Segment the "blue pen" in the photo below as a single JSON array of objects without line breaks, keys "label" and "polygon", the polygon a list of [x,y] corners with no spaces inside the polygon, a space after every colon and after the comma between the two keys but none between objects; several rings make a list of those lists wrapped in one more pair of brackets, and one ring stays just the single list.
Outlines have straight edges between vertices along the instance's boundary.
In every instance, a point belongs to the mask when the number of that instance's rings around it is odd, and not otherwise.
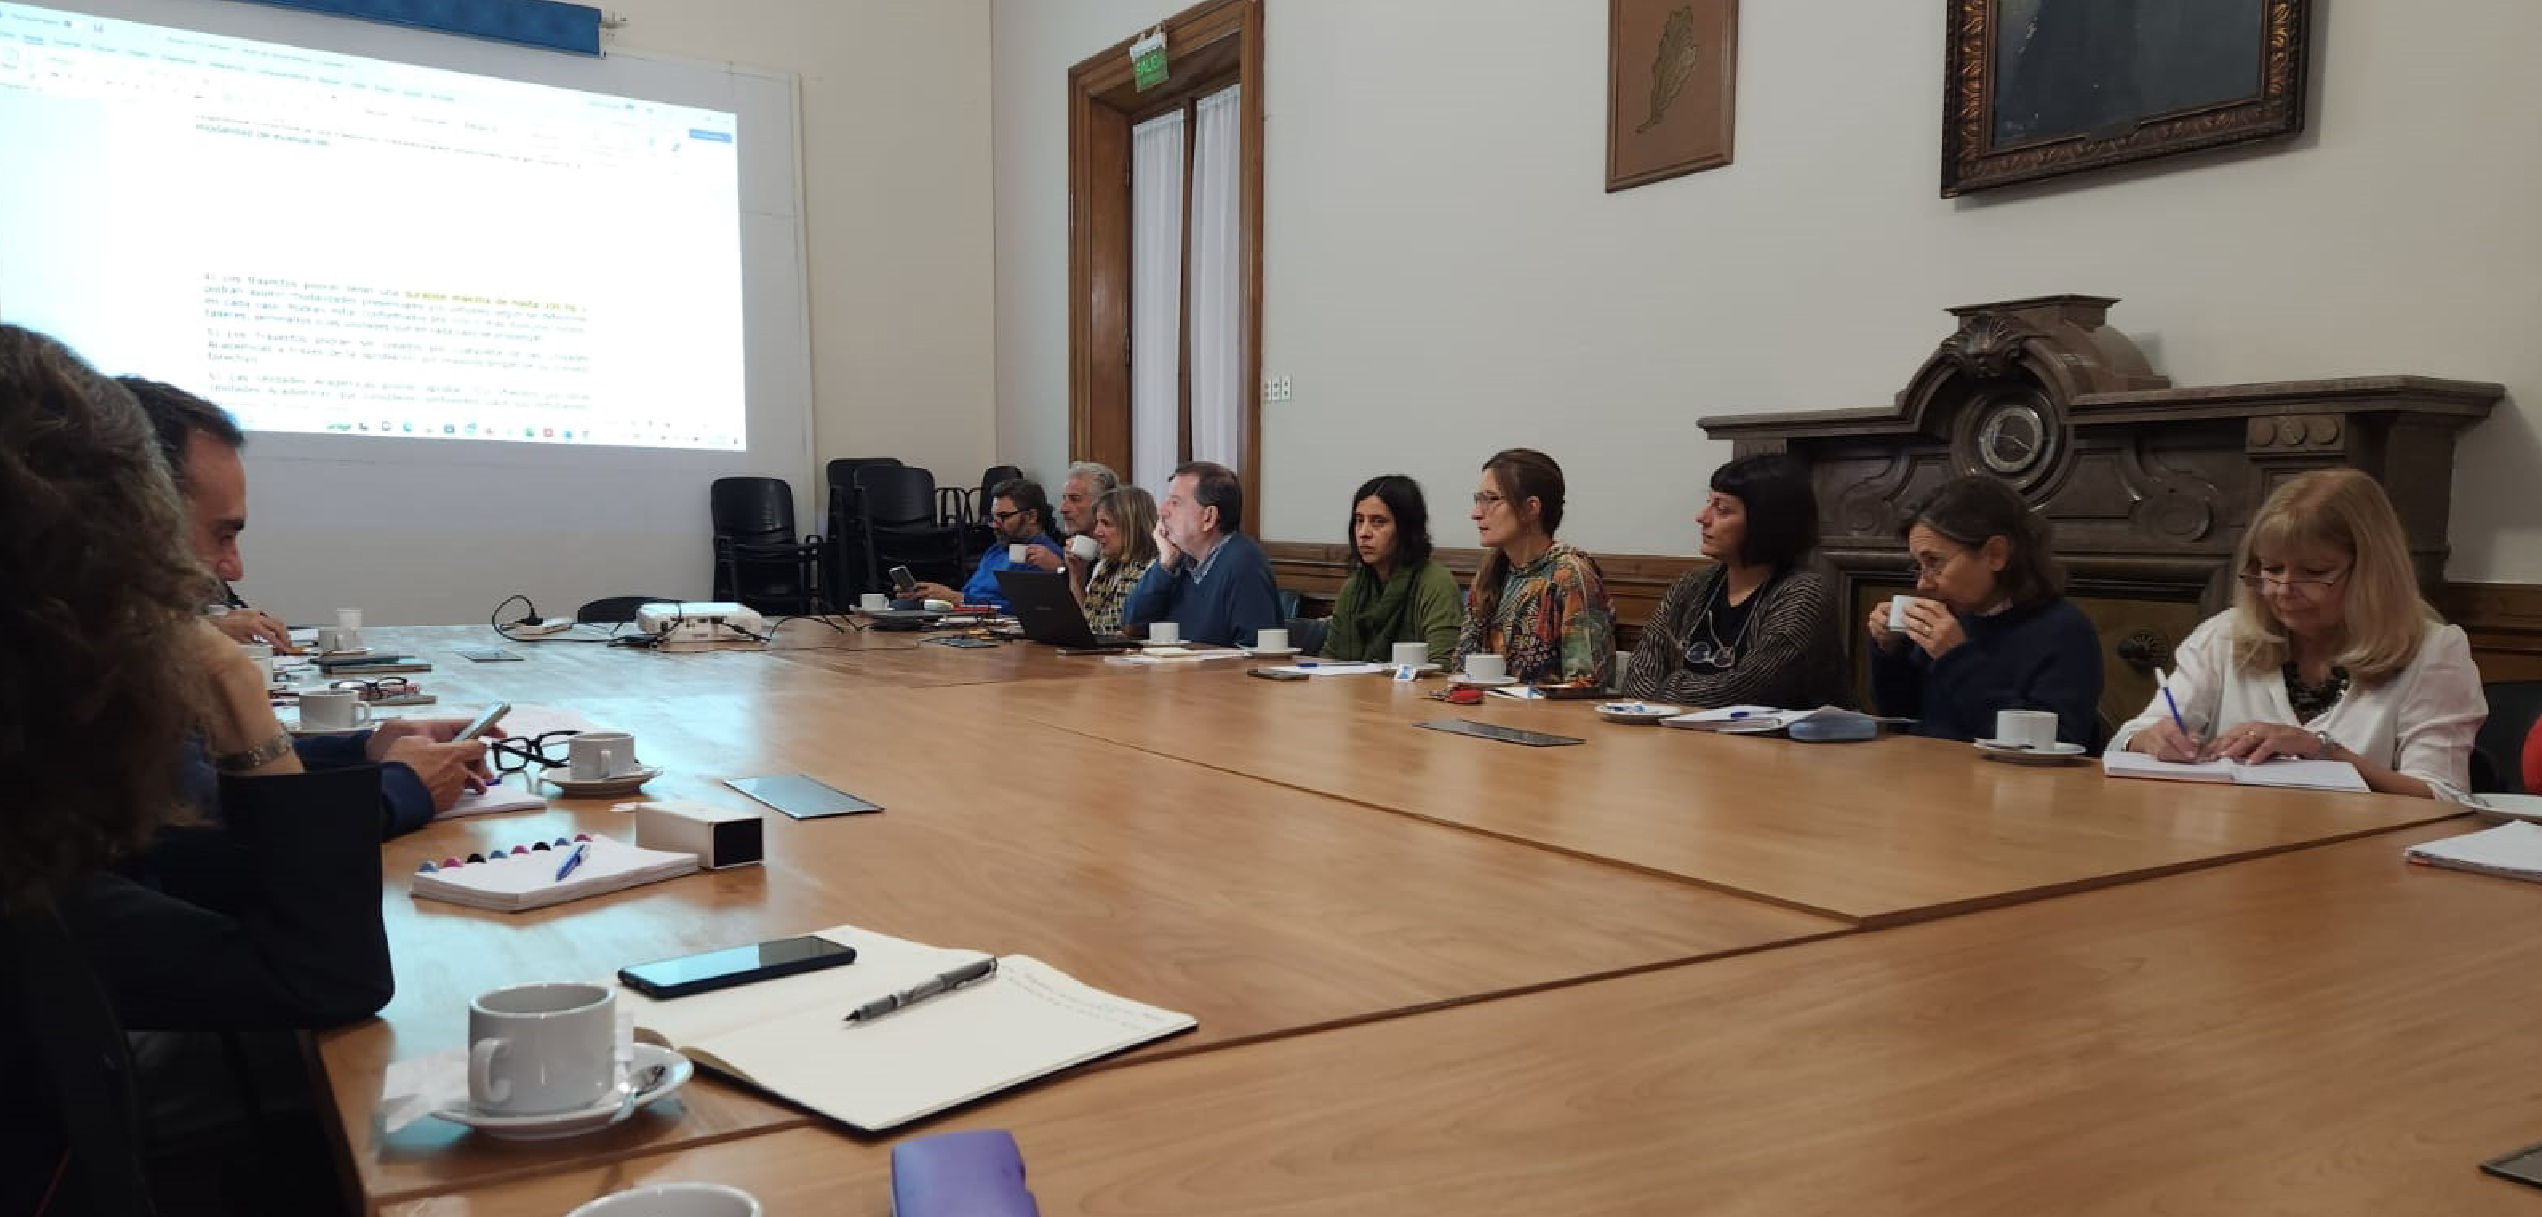
[{"label": "blue pen", "polygon": [[2154,673],[2157,678],[2158,685],[2176,727],[2185,739],[2189,733],[2176,701],[2168,687],[2168,677],[2161,669],[2156,668]]},{"label": "blue pen", "polygon": [[568,877],[583,861],[589,845],[588,840],[577,844],[557,870],[554,877],[556,881],[561,881]]}]

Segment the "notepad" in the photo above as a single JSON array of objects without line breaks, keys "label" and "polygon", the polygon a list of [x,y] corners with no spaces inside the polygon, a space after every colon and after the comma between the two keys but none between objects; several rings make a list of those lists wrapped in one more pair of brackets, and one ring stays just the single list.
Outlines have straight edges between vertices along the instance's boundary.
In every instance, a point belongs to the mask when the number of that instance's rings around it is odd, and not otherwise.
[{"label": "notepad", "polygon": [[2371,790],[2353,764],[2328,760],[2277,759],[2254,764],[2222,760],[2195,763],[2162,761],[2139,751],[2112,749],[2103,755],[2106,776],[2355,792]]},{"label": "notepad", "polygon": [[583,863],[561,881],[555,877],[571,846],[503,853],[479,862],[462,862],[412,876],[411,896],[499,911],[522,911],[571,901],[688,874],[699,868],[695,854],[650,850],[608,838],[592,836]]},{"label": "notepad", "polygon": [[434,819],[447,819],[545,808],[548,804],[545,799],[519,786],[494,786],[480,792],[463,794],[449,809],[437,812]]},{"label": "notepad", "polygon": [[702,1065],[866,1132],[882,1131],[1195,1026],[1195,1018],[1096,990],[1027,955],[1003,956],[993,977],[867,1022],[844,1023],[847,1011],[981,957],[979,953],[938,948],[843,925],[818,934],[858,950],[851,965],[661,1002],[622,989],[619,1000],[634,1008],[639,1038],[674,1048]]},{"label": "notepad", "polygon": [[2468,871],[2500,877],[2542,882],[2542,826],[2519,821],[2456,837],[2414,845],[2405,850],[2405,858],[2413,863]]}]

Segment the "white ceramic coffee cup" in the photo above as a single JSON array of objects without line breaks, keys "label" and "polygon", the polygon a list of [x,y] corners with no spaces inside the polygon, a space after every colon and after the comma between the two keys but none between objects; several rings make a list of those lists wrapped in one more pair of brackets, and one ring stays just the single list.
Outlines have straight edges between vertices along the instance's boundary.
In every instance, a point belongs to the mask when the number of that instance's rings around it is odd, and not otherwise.
[{"label": "white ceramic coffee cup", "polygon": [[626,732],[602,731],[577,734],[568,741],[568,768],[570,777],[576,781],[594,781],[623,776],[639,768],[632,736]]},{"label": "white ceramic coffee cup", "polygon": [[358,646],[358,631],[354,632],[353,637],[356,641],[347,641],[347,632],[338,627],[329,626],[319,628],[316,632],[315,649],[322,654],[348,650]]},{"label": "white ceramic coffee cup", "polygon": [[1087,534],[1079,534],[1070,538],[1067,548],[1070,554],[1084,561],[1091,562],[1098,560],[1101,554],[1101,547],[1096,538]]},{"label": "white ceramic coffee cup", "polygon": [[528,984],[490,991],[472,1001],[469,1012],[469,1095],[474,1110],[495,1115],[540,1115],[591,1109],[614,1089],[616,1020],[613,991],[591,983]]},{"label": "white ceramic coffee cup", "polygon": [[576,1208],[566,1217],[761,1217],[763,1210],[758,1201],[747,1193],[724,1185],[707,1183],[669,1183],[639,1187],[601,1197]]},{"label": "white ceramic coffee cup", "polygon": [[1397,665],[1411,665],[1417,667],[1428,663],[1429,650],[1427,644],[1422,642],[1400,642],[1393,644],[1391,651],[1392,662]]},{"label": "white ceramic coffee cup", "polygon": [[303,728],[322,730],[351,730],[367,724],[372,720],[372,708],[361,700],[359,692],[349,689],[309,689],[299,695],[299,720]]},{"label": "white ceramic coffee cup", "polygon": [[1464,660],[1463,671],[1466,676],[1479,679],[1496,680],[1507,676],[1505,657],[1497,654],[1470,654]]},{"label": "white ceramic coffee cup", "polygon": [[1908,611],[1917,598],[1905,595],[1897,595],[1892,598],[1889,605],[1888,626],[1891,631],[1903,633],[1909,628]]},{"label": "white ceramic coffee cup", "polygon": [[2057,736],[2059,721],[2056,713],[2040,710],[2011,709],[2000,711],[1996,718],[1996,742],[2007,745],[2016,745],[2034,750],[2053,751],[2059,741]]},{"label": "white ceramic coffee cup", "polygon": [[881,593],[865,593],[860,596],[859,607],[868,611],[882,611],[887,609],[890,601],[888,595]]},{"label": "white ceramic coffee cup", "polygon": [[1027,543],[1011,543],[1007,548],[1009,563],[1015,566],[1022,566],[1027,564],[1029,554],[1033,546]]},{"label": "white ceramic coffee cup", "polygon": [[275,651],[268,643],[244,643],[241,648],[247,657],[256,664],[259,670],[270,684],[273,676]]},{"label": "white ceramic coffee cup", "polygon": [[1150,641],[1162,644],[1170,644],[1179,643],[1181,639],[1179,623],[1171,621],[1160,621],[1151,624],[1148,628],[1148,637]]},{"label": "white ceramic coffee cup", "polygon": [[1264,628],[1257,631],[1257,638],[1254,649],[1264,651],[1278,651],[1290,649],[1290,632],[1284,628]]}]

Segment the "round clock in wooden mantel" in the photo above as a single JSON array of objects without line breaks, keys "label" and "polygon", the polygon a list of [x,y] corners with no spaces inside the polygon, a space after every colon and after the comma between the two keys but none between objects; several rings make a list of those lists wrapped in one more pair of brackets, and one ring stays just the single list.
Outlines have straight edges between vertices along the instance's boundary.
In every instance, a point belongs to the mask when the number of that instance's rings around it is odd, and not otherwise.
[{"label": "round clock in wooden mantel", "polygon": [[2049,468],[2057,454],[2061,431],[2053,408],[2036,391],[2018,390],[1988,394],[1966,407],[1970,422],[1964,433],[1965,453],[1973,464],[1996,475],[2020,483],[2028,484]]}]

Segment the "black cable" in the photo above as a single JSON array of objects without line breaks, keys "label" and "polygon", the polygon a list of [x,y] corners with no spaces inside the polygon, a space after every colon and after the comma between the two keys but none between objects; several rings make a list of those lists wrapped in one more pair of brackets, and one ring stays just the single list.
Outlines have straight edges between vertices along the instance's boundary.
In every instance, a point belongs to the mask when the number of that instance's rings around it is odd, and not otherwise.
[{"label": "black cable", "polygon": [[[514,594],[499,602],[490,615],[489,625],[499,637],[514,643],[539,643],[558,642],[611,644],[613,637],[594,638],[585,636],[569,637],[562,633],[543,635],[519,635],[511,632],[510,627],[527,625],[542,620],[533,602],[526,595]],[[503,619],[504,608],[516,602],[524,607],[525,615],[508,622]],[[571,628],[580,628],[580,622]]]}]

